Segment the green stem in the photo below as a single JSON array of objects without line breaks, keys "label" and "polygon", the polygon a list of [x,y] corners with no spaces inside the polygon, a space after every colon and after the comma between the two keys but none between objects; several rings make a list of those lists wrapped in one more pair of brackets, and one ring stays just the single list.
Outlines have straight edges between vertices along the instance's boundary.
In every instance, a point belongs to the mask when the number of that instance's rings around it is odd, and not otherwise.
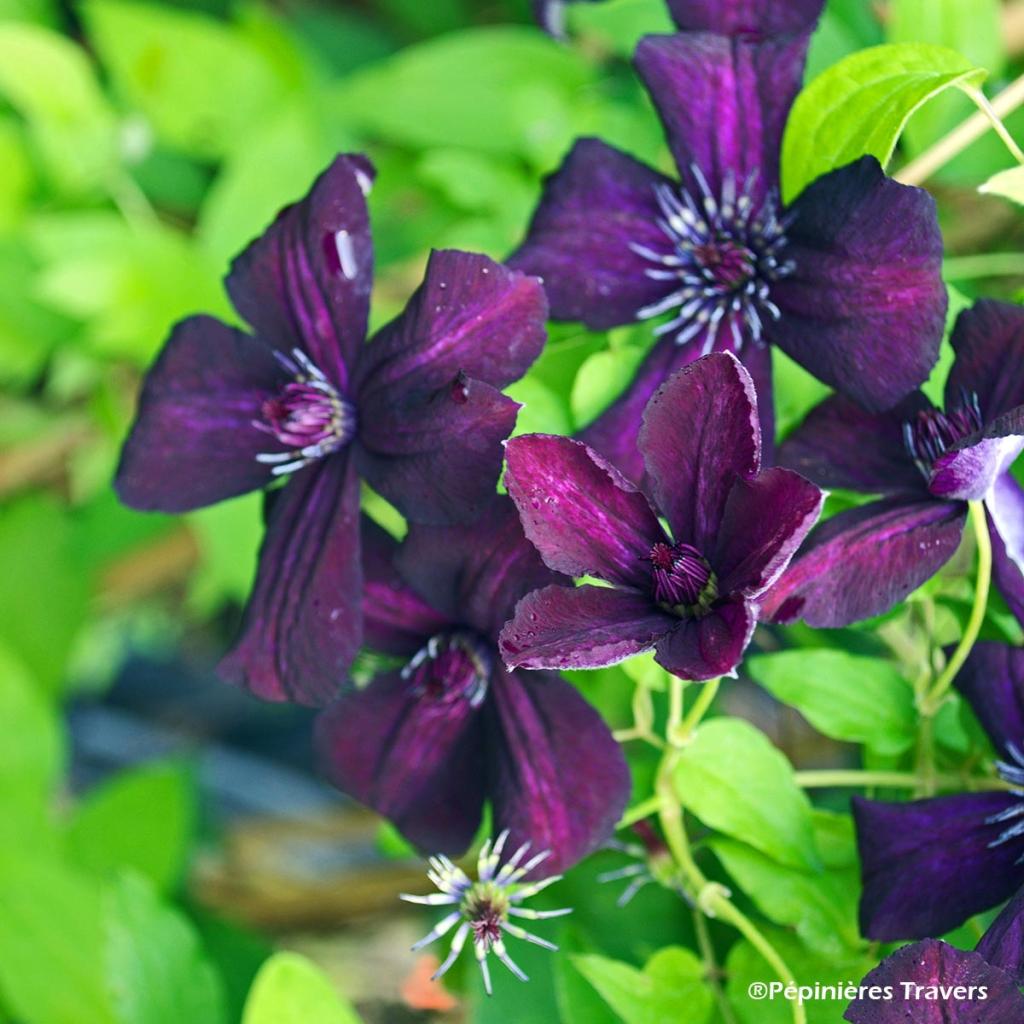
[{"label": "green stem", "polygon": [[[669,749],[663,758],[658,772],[656,791],[660,799],[660,820],[664,837],[688,891],[696,899],[698,911],[729,923],[756,948],[785,986],[795,985],[794,976],[775,948],[750,919],[734,905],[724,887],[711,883],[694,860],[683,822],[682,809],[676,797],[672,783],[672,771],[680,751]],[[794,1024],[807,1024],[805,1009],[799,1001],[792,1001],[791,1006]]]},{"label": "green stem", "polygon": [[974,88],[969,88],[964,90],[987,118],[994,130],[1018,163],[1024,164],[1024,154],[1006,128],[998,113],[981,90]]},{"label": "green stem", "polygon": [[974,600],[970,616],[962,638],[953,655],[922,702],[921,713],[931,717],[938,711],[953,680],[967,659],[979,635],[986,611],[992,572],[992,548],[987,526],[984,504],[979,500],[973,500],[969,503],[969,515],[973,528],[977,546],[978,558],[977,576]]},{"label": "green stem", "polygon": [[[850,770],[809,770],[794,772],[794,779],[801,788],[862,788],[881,787],[915,789],[921,784],[919,774],[911,772]],[[944,789],[995,790],[1006,790],[1012,788],[1004,780],[991,776],[973,778],[950,774],[935,776],[934,780],[937,786]]]},{"label": "green stem", "polygon": [[658,813],[661,806],[661,799],[657,796],[653,796],[642,801],[626,811],[616,826],[616,830],[627,828],[639,821]]},{"label": "green stem", "polygon": [[994,253],[947,258],[943,263],[943,275],[947,280],[956,281],[1002,276],[1019,276],[1024,274],[1024,253],[1000,252]]},{"label": "green stem", "polygon": [[678,746],[684,745],[691,740],[698,726],[716,698],[720,686],[721,678],[715,678],[701,684],[697,698],[681,723],[674,728],[670,728],[667,736],[669,743]]},{"label": "green stem", "polygon": [[723,1024],[737,1024],[734,1012],[722,987],[719,974],[719,967],[707,924],[705,916],[698,908],[694,907],[693,912],[694,927],[698,945],[704,964],[708,982],[718,1005]]}]

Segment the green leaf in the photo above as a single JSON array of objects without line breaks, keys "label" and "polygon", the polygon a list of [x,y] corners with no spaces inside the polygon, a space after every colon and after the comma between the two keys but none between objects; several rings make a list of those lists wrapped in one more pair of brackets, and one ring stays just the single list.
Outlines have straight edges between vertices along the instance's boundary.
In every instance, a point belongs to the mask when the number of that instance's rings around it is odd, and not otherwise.
[{"label": "green leaf", "polygon": [[561,395],[531,375],[507,387],[506,394],[522,405],[517,417],[514,434],[541,433],[570,434],[572,429],[570,414]]},{"label": "green leaf", "polygon": [[60,34],[32,25],[3,22],[0,26],[0,93],[28,122],[31,135],[55,184],[70,191],[90,190],[107,179],[117,163],[115,122],[85,52]]},{"label": "green leaf", "polygon": [[348,1002],[344,1000],[320,969],[306,958],[294,953],[284,952],[275,955],[266,962],[257,975],[245,1007],[241,1024],[360,1024],[360,1019]]},{"label": "green leaf", "polygon": [[104,940],[100,891],[85,879],[44,858],[16,858],[7,849],[0,854],[0,996],[16,1018],[26,1024],[116,1024],[104,972]]},{"label": "green leaf", "polygon": [[751,657],[747,663],[749,674],[779,700],[798,709],[819,732],[836,739],[867,744],[882,754],[898,754],[912,746],[916,733],[916,718],[912,689],[892,663],[883,659],[852,655],[840,650],[817,649],[784,651],[776,654]]},{"label": "green leaf", "polygon": [[782,160],[783,196],[788,204],[815,178],[869,153],[886,166],[906,123],[919,107],[949,87],[978,88],[987,73],[954,51],[936,45],[904,43],[872,47],[849,56],[819,76],[800,93],[792,109],[783,141]]},{"label": "green leaf", "polygon": [[764,734],[745,721],[734,718],[718,718],[703,723],[692,742],[680,752],[674,775],[675,789],[681,804],[710,827],[741,840],[781,862],[796,867],[818,870],[819,864],[811,827],[811,809],[807,797],[795,783],[791,766],[783,754],[775,748]]},{"label": "green leaf", "polygon": [[1024,206],[1024,166],[1019,166],[996,173],[978,188],[978,192],[999,196],[1007,199]]},{"label": "green leaf", "polygon": [[573,964],[626,1024],[705,1024],[711,1017],[713,996],[704,978],[703,965],[693,953],[681,947],[667,947],[656,953],[641,971],[631,965],[596,955],[580,955],[572,958]]},{"label": "green leaf", "polygon": [[68,851],[79,866],[100,874],[108,874],[127,867],[139,871],[161,891],[171,891],[180,881],[194,828],[195,810],[191,778],[181,766],[170,764],[152,764],[118,776],[90,794],[81,805],[68,830]]},{"label": "green leaf", "polygon": [[574,4],[569,9],[569,23],[572,36],[589,36],[613,53],[627,59],[631,58],[640,39],[645,35],[671,33],[676,30],[662,0],[613,0],[602,4]]},{"label": "green leaf", "polygon": [[633,346],[625,345],[594,353],[585,360],[580,367],[573,383],[570,401],[573,418],[577,424],[586,424],[607,408],[621,393],[634,374],[645,354],[644,350]]},{"label": "green leaf", "polygon": [[736,883],[766,917],[778,924],[792,926],[808,948],[826,955],[841,955],[844,951],[855,950],[860,946],[857,918],[858,893],[858,871],[856,867],[818,873],[812,873],[779,864],[748,846],[728,838],[713,838],[709,844]]},{"label": "green leaf", "polygon": [[201,556],[200,564],[190,581],[189,603],[200,613],[209,615],[227,600],[244,601],[250,592],[255,573],[260,540],[263,533],[262,494],[250,494],[193,512],[187,520],[195,533]]},{"label": "green leaf", "polygon": [[220,981],[204,954],[194,928],[179,912],[161,904],[151,885],[142,876],[126,873],[108,888],[105,899],[106,967],[118,1024],[225,1024],[224,998]]},{"label": "green leaf", "polygon": [[171,8],[112,0],[94,0],[84,5],[83,11],[89,36],[119,93],[150,120],[160,140],[198,157],[220,157],[247,141],[253,126],[271,114],[284,89],[271,64],[241,33],[211,18]]}]

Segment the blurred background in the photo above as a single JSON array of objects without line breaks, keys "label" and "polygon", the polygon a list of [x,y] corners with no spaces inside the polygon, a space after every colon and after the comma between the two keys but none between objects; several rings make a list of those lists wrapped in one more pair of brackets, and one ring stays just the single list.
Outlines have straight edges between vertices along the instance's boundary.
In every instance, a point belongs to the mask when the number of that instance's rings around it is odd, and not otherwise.
[{"label": "blurred background", "polygon": [[[528,0],[164,0],[0,0],[0,768],[0,1020],[28,1024],[221,1024],[238,1021],[254,973],[273,948],[295,949],[318,963],[368,1022],[438,1020],[543,1022],[615,1020],[582,981],[550,958],[523,954],[533,985],[497,977],[498,999],[485,1001],[474,978],[454,972],[449,991],[428,983],[433,960],[407,952],[430,918],[402,908],[395,894],[427,885],[419,862],[394,834],[318,780],[311,760],[308,711],[259,703],[217,682],[211,668],[230,643],[253,573],[261,527],[259,498],[244,498],[180,518],[137,514],[118,505],[109,485],[142,375],[176,319],[199,310],[234,320],[221,284],[229,260],[340,151],[366,151],[380,170],[371,198],[378,268],[372,320],[379,326],[398,312],[419,280],[429,247],[458,247],[505,256],[524,229],[542,181],[578,135],[597,135],[652,163],[669,167],[658,123],[627,62],[639,35],[669,29],[661,0],[618,0],[572,10],[573,45],[557,45],[533,26]],[[1024,49],[1024,3],[831,0],[810,55],[810,76],[854,50],[888,40],[920,39],[952,46],[991,71],[991,92],[1018,74]],[[1024,283],[1024,229],[1009,203],[976,195],[975,187],[1009,162],[1000,144],[987,136],[932,183],[940,199],[955,298],[980,291],[1012,297]],[[519,429],[569,432],[599,411],[628,377],[650,340],[647,327],[596,335],[560,325],[540,362],[511,393],[526,404]],[[622,912],[596,875],[624,862],[611,852],[576,870],[556,890],[553,903],[578,907],[560,941],[637,962],[667,941],[691,942],[689,911],[648,890]],[[738,684],[727,695],[735,711],[755,714],[801,768],[843,764],[846,754],[754,687]],[[972,111],[965,97],[951,94],[914,117],[899,161],[920,152]],[[575,680],[616,728],[629,724],[630,678],[610,669]],[[783,432],[821,395],[821,387],[780,358],[778,401]],[[161,1017],[131,994],[157,985],[203,994]],[[122,974],[100,949],[110,928],[120,928],[141,953]]]}]

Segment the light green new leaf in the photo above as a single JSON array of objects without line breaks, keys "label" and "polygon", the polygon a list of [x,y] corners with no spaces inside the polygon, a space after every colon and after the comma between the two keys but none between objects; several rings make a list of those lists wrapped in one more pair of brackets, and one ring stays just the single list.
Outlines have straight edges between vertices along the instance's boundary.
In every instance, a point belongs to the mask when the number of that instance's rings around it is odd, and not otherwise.
[{"label": "light green new leaf", "polygon": [[104,908],[106,971],[118,1024],[225,1024],[224,995],[219,977],[204,955],[194,928],[179,912],[161,904],[151,885],[142,876],[126,873],[110,886],[105,895]]},{"label": "light green new leaf", "polygon": [[805,649],[752,657],[747,664],[749,673],[779,700],[798,709],[817,730],[835,739],[868,744],[881,754],[899,754],[914,743],[916,722],[912,690],[893,664],[882,659],[853,655],[839,650]]},{"label": "light green new leaf", "polygon": [[642,348],[626,345],[591,354],[581,365],[574,380],[570,400],[571,410],[576,423],[580,425],[588,423],[611,404],[631,379],[645,354]]},{"label": "light green new leaf", "polygon": [[98,888],[82,877],[45,858],[14,857],[9,850],[0,851],[0,1000],[22,1024],[116,1024],[104,973],[104,943],[101,895]]},{"label": "light green new leaf", "polygon": [[593,5],[585,4],[574,4],[568,10],[571,35],[576,36],[591,36],[612,52],[626,59],[631,59],[639,41],[644,35],[673,33],[675,28],[662,0],[611,0],[611,2]]},{"label": "light green new leaf", "polygon": [[1024,205],[1024,166],[1019,166],[996,173],[978,188],[979,192],[998,196],[1008,199],[1018,204]]},{"label": "light green new leaf", "polygon": [[703,723],[692,742],[681,751],[674,774],[675,789],[680,802],[708,826],[747,843],[778,861],[796,867],[817,870],[820,864],[813,837],[810,802],[794,780],[791,766],[783,754],[774,747],[765,735],[747,722],[733,718],[718,718]]},{"label": "light green new leaf", "polygon": [[878,46],[852,54],[816,78],[798,96],[787,123],[782,152],[783,197],[789,203],[817,177],[870,153],[886,166],[907,121],[922,104],[950,87],[977,88],[987,73],[953,50],[929,44],[907,43]]},{"label": "light green new leaf", "polygon": [[191,779],[181,766],[169,764],[152,764],[118,776],[89,795],[81,805],[68,830],[68,852],[80,866],[98,874],[107,874],[126,867],[137,870],[162,891],[170,891],[180,880],[194,827],[195,811]]},{"label": "light green new leaf", "polygon": [[626,1024],[706,1024],[711,1014],[713,997],[704,977],[703,965],[693,953],[681,947],[667,947],[657,952],[647,963],[642,971],[628,964],[596,955],[580,955],[572,958],[572,963]]},{"label": "light green new leaf", "polygon": [[306,958],[291,952],[274,954],[261,968],[254,982],[245,1006],[242,1024],[361,1024],[360,1019],[348,1002],[344,1000],[320,969]]}]

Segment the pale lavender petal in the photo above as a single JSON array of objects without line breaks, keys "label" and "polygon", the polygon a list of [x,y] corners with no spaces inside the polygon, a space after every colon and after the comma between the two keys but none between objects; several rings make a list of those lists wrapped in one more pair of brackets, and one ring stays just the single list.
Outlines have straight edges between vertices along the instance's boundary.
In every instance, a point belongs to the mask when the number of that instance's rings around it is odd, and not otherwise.
[{"label": "pale lavender petal", "polygon": [[993,579],[1009,606],[1020,622],[1024,625],[1024,491],[1012,476],[1007,473],[998,478],[986,500],[987,519],[993,548]]}]

